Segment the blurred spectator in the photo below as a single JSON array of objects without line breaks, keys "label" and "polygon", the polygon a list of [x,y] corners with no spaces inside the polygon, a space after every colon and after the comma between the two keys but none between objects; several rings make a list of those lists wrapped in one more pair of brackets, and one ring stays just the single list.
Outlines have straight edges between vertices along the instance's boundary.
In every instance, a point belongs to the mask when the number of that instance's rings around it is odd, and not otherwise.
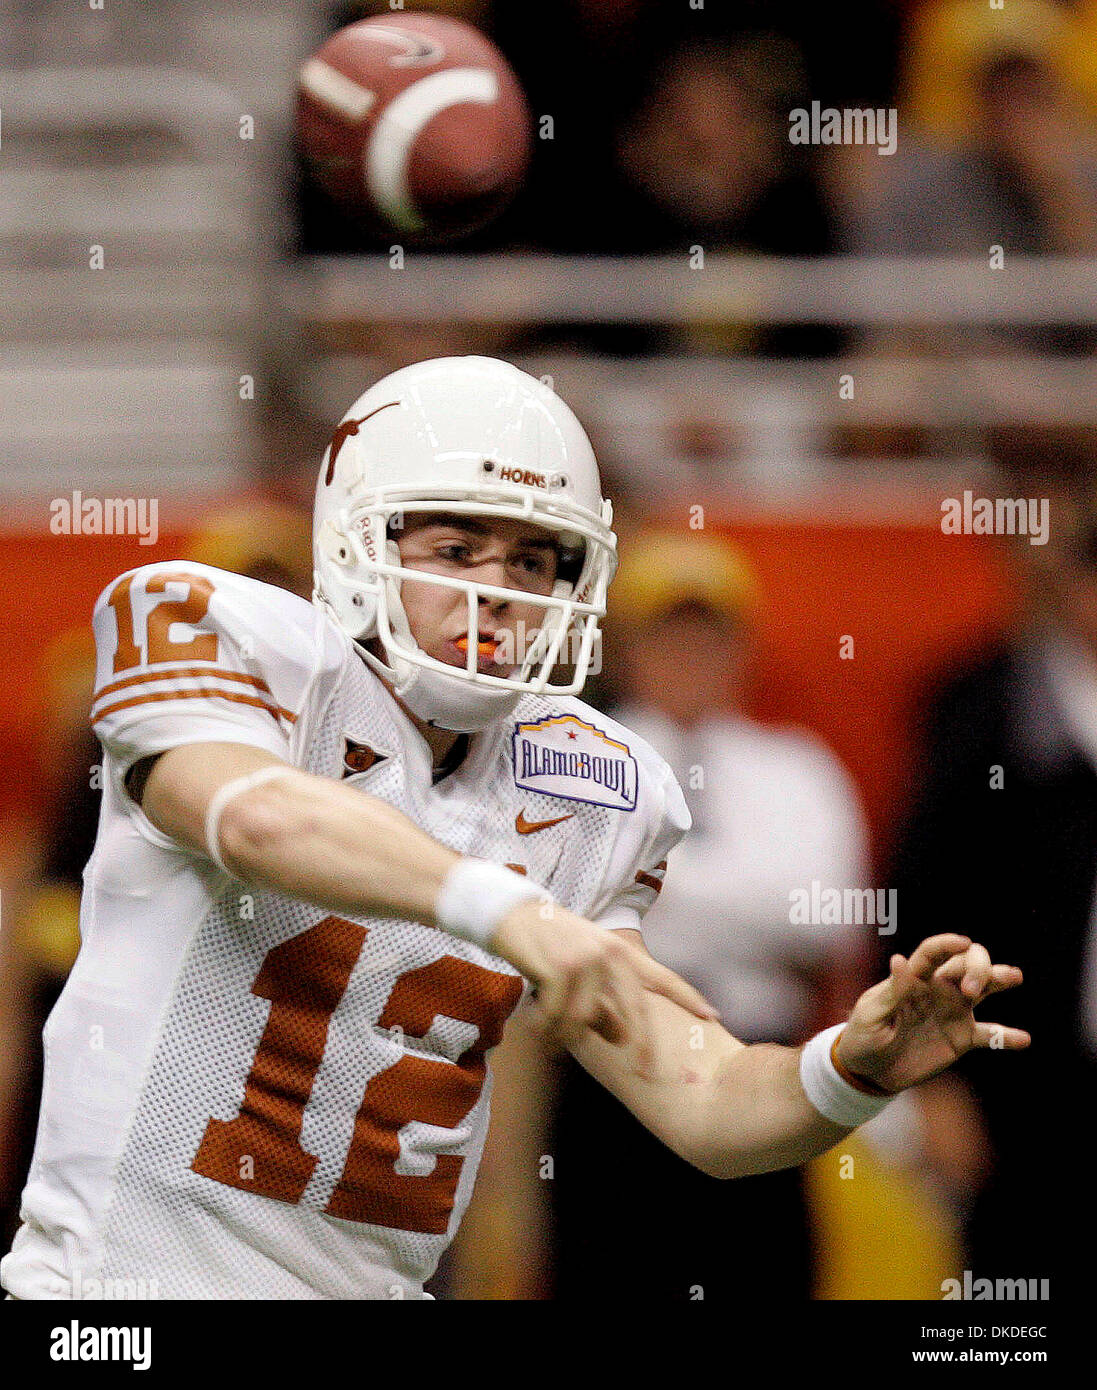
[{"label": "blurred spectator", "polygon": [[[601,169],[588,166],[590,193],[580,177],[548,207],[542,203],[536,234],[539,244],[551,250],[619,255],[712,253],[735,251],[780,255],[819,255],[834,243],[827,213],[805,152],[788,141],[788,112],[802,97],[804,76],[799,52],[791,42],[764,31],[723,39],[691,39],[674,46],[652,70],[630,103],[612,114],[608,159]],[[671,340],[653,330],[576,331],[571,336],[606,351],[637,351],[664,348],[684,336],[696,346],[721,351],[753,349],[776,355],[815,355],[835,351],[841,339],[833,330],[807,326],[762,330],[730,326],[714,329],[684,328]]]},{"label": "blurred spectator", "polygon": [[1052,1278],[1052,1298],[1078,1297],[1089,1282],[1080,1264],[1097,1228],[1088,1191],[1091,1163],[1078,1128],[1097,1083],[1097,437],[1097,431],[1013,429],[996,432],[992,449],[1003,470],[1002,493],[1047,500],[1051,522],[1047,545],[1012,542],[1028,603],[1013,636],[969,667],[945,674],[927,707],[924,769],[891,875],[902,905],[899,934],[887,946],[905,952],[927,932],[961,931],[984,941],[994,958],[1022,966],[1025,985],[984,1007],[986,1018],[1028,1028],[1034,1039],[1031,1050],[1010,1057],[1009,1071],[996,1050],[971,1054],[957,1071],[969,1079],[984,1111],[994,1155],[987,1182],[974,1194],[968,1227],[971,1266],[977,1277]]},{"label": "blurred spectator", "polygon": [[[897,154],[882,159],[869,147],[837,147],[828,153],[845,248],[860,253],[973,257],[987,265],[994,245],[1002,248],[1006,274],[1011,255],[1092,255],[1097,253],[1097,125],[1075,61],[1080,32],[1067,9],[1044,0],[1012,0],[1003,10],[990,9],[983,0],[939,0],[918,15],[907,51]],[[1089,351],[1097,342],[1090,330],[952,330],[947,345],[977,350],[1010,342],[1044,350]]]},{"label": "blurred spectator", "polygon": [[931,0],[913,7],[905,35],[900,100],[906,116],[930,141],[949,149],[964,145],[984,117],[984,97],[980,89],[989,66],[1004,58],[1024,56],[1055,74],[1064,99],[1082,121],[1097,114],[1093,78],[1097,73],[1097,55],[1087,50],[1085,11],[1093,6],[1056,3],[1052,0],[1013,0],[999,9],[970,0]]},{"label": "blurred spectator", "polygon": [[[667,5],[660,0],[559,0],[547,24],[532,26],[522,9],[502,2],[492,5],[491,30],[523,78],[535,116],[553,116],[552,136],[537,140],[536,161],[523,201],[521,239],[547,249],[578,253],[665,249],[679,250],[702,231],[723,243],[803,253],[826,241],[825,222],[810,188],[797,207],[801,221],[781,222],[781,209],[795,201],[783,193],[752,213],[759,196],[801,170],[789,157],[787,110],[809,91],[831,98],[855,86],[878,100],[889,85],[896,18],[877,5],[853,0],[843,16],[859,37],[855,60],[841,30],[818,6],[774,6],[755,0],[730,6]],[[656,170],[634,168],[646,148],[659,159]],[[632,226],[623,199],[631,196],[643,220]]]},{"label": "blurred spectator", "polygon": [[295,337],[267,360],[262,373],[265,389],[259,397],[258,448],[248,483],[250,489],[288,514],[311,515],[320,460],[332,435],[331,411],[343,412],[343,403],[329,405],[326,399],[315,400],[315,378],[310,378],[309,369],[315,349]]},{"label": "blurred spectator", "polygon": [[759,34],[724,43],[689,42],[672,51],[654,74],[635,110],[617,129],[616,160],[624,181],[608,211],[605,234],[614,251],[682,251],[694,237],[710,251],[729,247],[785,254],[815,253],[827,248],[828,234],[822,208],[788,138],[787,112],[803,82],[798,53],[792,45],[771,35]]}]

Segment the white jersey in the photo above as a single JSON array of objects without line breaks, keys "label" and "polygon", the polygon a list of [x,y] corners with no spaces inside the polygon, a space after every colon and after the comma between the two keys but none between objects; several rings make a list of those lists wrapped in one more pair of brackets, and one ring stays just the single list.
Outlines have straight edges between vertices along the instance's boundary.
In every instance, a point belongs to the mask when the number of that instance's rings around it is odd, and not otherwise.
[{"label": "white jersey", "polygon": [[183,744],[216,741],[255,745],[301,768],[383,798],[448,847],[524,870],[569,909],[613,927],[636,927],[658,891],[667,854],[690,823],[682,795],[666,764],[644,743],[578,699],[523,696],[512,715],[472,739],[465,761],[436,783],[428,745],[324,610],[279,589],[199,564],[148,565],[119,578],[96,605],[97,679],[92,721],[104,748],[103,801],[96,847],[85,871],[79,957],[46,1026],[44,1085],[37,1141],[13,1249],[0,1266],[3,1287],[19,1298],[112,1297],[132,1293],[169,1298],[418,1298],[467,1206],[486,1133],[490,1085],[485,1061],[526,986],[505,960],[412,920],[341,916],[269,891],[251,890],[158,831],[126,792],[124,775],[137,760]]}]

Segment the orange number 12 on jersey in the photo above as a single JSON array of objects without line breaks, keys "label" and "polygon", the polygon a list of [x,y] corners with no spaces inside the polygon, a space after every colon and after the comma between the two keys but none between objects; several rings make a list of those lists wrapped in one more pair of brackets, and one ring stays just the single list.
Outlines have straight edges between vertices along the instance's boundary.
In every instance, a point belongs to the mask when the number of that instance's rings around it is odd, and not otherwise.
[{"label": "orange number 12 on jersey", "polygon": [[[522,981],[449,955],[398,977],[375,1026],[424,1037],[439,1014],[476,1026],[478,1037],[454,1062],[408,1054],[367,1082],[343,1168],[325,1209],[328,1214],[347,1220],[424,1233],[446,1233],[464,1158],[437,1154],[433,1170],[423,1177],[397,1173],[401,1129],[412,1121],[449,1129],[457,1127],[479,1099],[486,1073],[485,1053],[499,1041],[506,1021],[521,995]],[[270,1013],[248,1076],[239,1116],[228,1122],[211,1117],[191,1167],[196,1172],[221,1183],[291,1203],[299,1202],[319,1161],[300,1142],[304,1115],[322,1059],[331,1019],[344,994],[368,932],[365,927],[331,916],[268,952],[251,992],[272,1002]]]}]

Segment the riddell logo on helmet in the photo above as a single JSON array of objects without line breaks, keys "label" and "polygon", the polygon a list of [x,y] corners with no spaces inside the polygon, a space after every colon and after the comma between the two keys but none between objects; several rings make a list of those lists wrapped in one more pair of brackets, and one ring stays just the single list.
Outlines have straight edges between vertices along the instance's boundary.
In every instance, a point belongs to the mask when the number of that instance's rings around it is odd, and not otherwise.
[{"label": "riddell logo on helmet", "polygon": [[548,484],[544,474],[505,465],[500,471],[499,476],[501,480],[512,481],[527,485],[547,489]]}]

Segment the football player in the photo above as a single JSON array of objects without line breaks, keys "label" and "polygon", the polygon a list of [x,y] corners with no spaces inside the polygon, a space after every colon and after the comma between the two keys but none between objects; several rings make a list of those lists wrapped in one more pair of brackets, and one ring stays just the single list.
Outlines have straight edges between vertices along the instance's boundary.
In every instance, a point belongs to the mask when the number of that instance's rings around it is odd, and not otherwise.
[{"label": "football player", "polygon": [[2,1285],[17,1299],[117,1296],[120,1288],[175,1298],[419,1298],[469,1199],[489,1117],[487,1055],[527,993],[546,1035],[563,1044],[668,1145],[706,1171],[725,1177],[802,1163],[973,1046],[1025,1047],[1028,1034],[973,1020],[972,1005],[1021,979],[965,937],[932,937],[860,998],[848,1022],[799,1048],[744,1046],[720,1028],[704,999],[645,952],[638,927],[689,818],[673,775],[644,742],[579,700],[615,564],[615,540],[592,449],[577,419],[549,388],[502,362],[465,357],[420,363],[390,375],[361,396],[339,426],[320,467],[314,523],[316,601],[199,564],[159,562],[125,573],[102,594],[94,614],[98,667],[92,719],[106,756],[99,837],[85,873],[79,957],[45,1029],[45,1076],[36,1148]]}]

